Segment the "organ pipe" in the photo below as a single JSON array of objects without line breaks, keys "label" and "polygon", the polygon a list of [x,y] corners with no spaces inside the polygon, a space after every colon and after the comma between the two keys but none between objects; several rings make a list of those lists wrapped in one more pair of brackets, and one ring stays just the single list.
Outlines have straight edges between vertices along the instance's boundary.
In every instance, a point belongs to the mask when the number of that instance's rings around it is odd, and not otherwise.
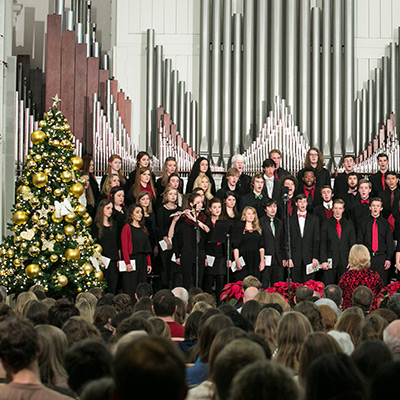
[{"label": "organ pipe", "polygon": [[320,101],[320,7],[313,7],[312,10],[312,125],[310,141],[311,146],[317,146],[319,142],[320,126],[320,116],[321,112],[320,107],[321,102]]},{"label": "organ pipe", "polygon": [[146,144],[147,150],[151,156],[153,152],[152,146],[154,129],[153,124],[154,91],[153,79],[154,73],[154,29],[147,29],[147,71],[146,84],[147,88],[146,107],[146,115],[147,113],[146,126],[147,137]]},{"label": "organ pipe", "polygon": [[242,69],[241,58],[241,47],[242,25],[242,15],[237,13],[233,17],[233,76],[232,78],[233,82],[232,105],[232,130],[233,134],[231,150],[231,154],[240,153],[243,149],[241,146],[241,103],[242,99],[241,90],[241,73]]}]

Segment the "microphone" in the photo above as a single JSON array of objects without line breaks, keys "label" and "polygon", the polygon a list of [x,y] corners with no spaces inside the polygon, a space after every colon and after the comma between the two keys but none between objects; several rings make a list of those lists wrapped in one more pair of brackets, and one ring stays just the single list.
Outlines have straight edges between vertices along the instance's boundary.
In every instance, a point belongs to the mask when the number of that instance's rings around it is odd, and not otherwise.
[{"label": "microphone", "polygon": [[282,188],[282,196],[285,200],[288,197],[289,189],[288,187],[284,186]]}]

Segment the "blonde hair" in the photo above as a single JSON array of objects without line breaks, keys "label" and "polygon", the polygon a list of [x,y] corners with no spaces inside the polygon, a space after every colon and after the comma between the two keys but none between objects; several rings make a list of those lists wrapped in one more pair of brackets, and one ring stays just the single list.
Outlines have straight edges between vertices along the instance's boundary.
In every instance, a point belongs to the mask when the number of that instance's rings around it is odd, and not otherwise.
[{"label": "blonde hair", "polygon": [[168,182],[168,178],[169,176],[167,170],[167,163],[173,161],[171,162],[175,162],[175,167],[177,170],[177,162],[175,157],[171,156],[165,159],[162,169],[161,178],[161,182],[162,186],[166,187]]},{"label": "blonde hair", "polygon": [[162,195],[163,196],[162,203],[163,204],[169,203],[168,202],[168,196],[169,192],[174,191],[175,191],[177,195],[177,199],[175,203],[176,205],[178,202],[178,197],[179,193],[178,189],[174,188],[170,186],[167,186]]},{"label": "blonde hair", "polygon": [[313,331],[311,324],[304,315],[296,311],[291,311],[283,314],[278,325],[278,334],[277,338],[278,342],[278,348],[276,356],[274,359],[279,365],[298,371],[300,351],[307,336]]},{"label": "blonde hair", "polygon": [[271,354],[273,354],[277,347],[277,342],[278,324],[281,317],[280,313],[276,309],[272,308],[264,308],[259,312],[255,325],[255,333],[261,336],[266,342],[271,351]]},{"label": "blonde hair", "polygon": [[37,297],[33,292],[29,291],[27,292],[21,292],[18,296],[16,300],[16,303],[14,311],[18,316],[22,316],[23,314],[24,307],[29,301],[34,300],[38,301]]},{"label": "blonde hair", "polygon": [[94,321],[94,316],[95,308],[93,308],[91,304],[85,299],[81,299],[76,303],[76,307],[78,308],[80,315],[82,318],[91,323],[95,322]]},{"label": "blonde hair", "polygon": [[241,218],[242,221],[245,221],[245,215],[248,210],[250,210],[254,213],[255,217],[253,222],[252,223],[253,230],[255,230],[261,235],[262,233],[259,222],[258,216],[256,211],[254,207],[248,206],[246,206],[243,210]]},{"label": "blonde hair", "polygon": [[[137,196],[136,201],[136,203],[140,205],[140,200],[147,195],[149,198],[149,204],[146,211],[149,215],[153,213],[153,210],[151,197],[149,192],[145,191],[141,191]],[[142,207],[143,209],[143,206]]]},{"label": "blonde hair", "polygon": [[[205,197],[209,200],[210,200],[214,197],[213,196],[211,193],[211,185],[209,177],[205,174],[204,173],[200,173],[195,180],[193,185],[193,189],[200,188],[204,191],[205,195]],[[203,178],[206,178],[208,182],[208,186],[205,192],[204,189],[202,189],[200,185]]]},{"label": "blonde hair", "polygon": [[118,177],[121,185],[121,181],[120,178],[118,174],[108,174],[106,178],[103,185],[101,192],[101,194],[110,195],[111,187],[111,183],[114,176]]},{"label": "blonde hair", "polygon": [[351,247],[349,254],[349,264],[351,268],[352,269],[357,271],[362,270],[368,269],[370,266],[370,255],[369,251],[366,246],[365,246],[361,244],[356,244]]}]

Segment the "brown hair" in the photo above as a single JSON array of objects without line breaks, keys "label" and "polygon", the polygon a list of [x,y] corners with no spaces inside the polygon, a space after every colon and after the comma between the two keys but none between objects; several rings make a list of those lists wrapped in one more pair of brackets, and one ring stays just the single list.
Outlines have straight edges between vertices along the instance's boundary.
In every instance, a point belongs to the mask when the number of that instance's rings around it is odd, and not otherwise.
[{"label": "brown hair", "polygon": [[321,171],[325,165],[324,159],[322,154],[320,150],[318,148],[314,147],[309,147],[311,148],[307,151],[304,163],[304,168],[312,168],[311,166],[310,157],[309,153],[312,151],[316,151],[318,153],[318,157],[317,168],[316,166],[317,171]]},{"label": "brown hair", "polygon": [[[121,164],[122,163],[122,159],[119,155],[115,154],[114,154],[110,156],[108,160],[106,172],[107,175],[111,174],[111,168],[110,163],[117,159],[121,160]],[[118,172],[118,174],[120,181],[123,184],[121,185],[125,185],[126,181],[121,169]],[[122,165],[121,166],[122,168]]]},{"label": "brown hair", "polygon": [[141,185],[140,181],[140,177],[144,172],[149,171],[150,173],[150,177],[149,184],[152,190],[154,198],[156,198],[156,192],[154,186],[153,180],[151,176],[151,171],[150,167],[141,167],[136,170],[135,181],[133,189],[133,194],[136,199],[139,193],[140,193]]}]

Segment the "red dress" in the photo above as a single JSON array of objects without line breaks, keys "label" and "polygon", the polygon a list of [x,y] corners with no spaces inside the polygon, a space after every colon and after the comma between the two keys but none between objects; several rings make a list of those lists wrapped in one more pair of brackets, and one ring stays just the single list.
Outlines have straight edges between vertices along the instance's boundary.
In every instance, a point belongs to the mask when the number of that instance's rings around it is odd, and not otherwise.
[{"label": "red dress", "polygon": [[343,310],[348,308],[352,306],[351,299],[352,294],[355,289],[359,286],[365,286],[369,288],[373,292],[374,298],[372,305],[372,310],[378,308],[379,305],[378,300],[378,295],[383,287],[383,282],[378,273],[371,270],[367,269],[358,271],[354,270],[350,270],[344,273],[341,278],[338,285],[342,289],[343,293]]}]

